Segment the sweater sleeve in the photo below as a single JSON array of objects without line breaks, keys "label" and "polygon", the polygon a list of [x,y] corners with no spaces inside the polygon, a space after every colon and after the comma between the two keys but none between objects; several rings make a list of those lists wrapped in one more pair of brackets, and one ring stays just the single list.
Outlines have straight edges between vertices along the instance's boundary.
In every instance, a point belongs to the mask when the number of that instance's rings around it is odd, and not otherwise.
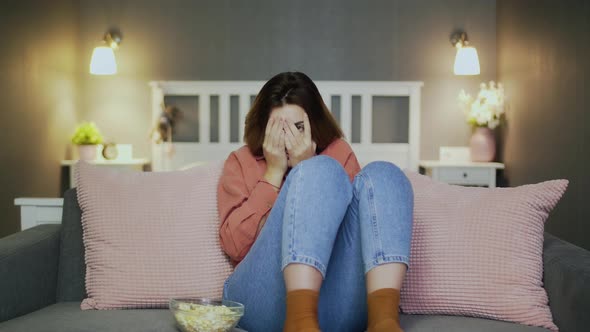
[{"label": "sweater sleeve", "polygon": [[219,182],[218,189],[218,209],[221,223],[220,228],[220,239],[222,248],[235,263],[243,259],[254,242],[258,226],[262,219],[271,209],[278,195],[273,186],[260,178],[251,191],[248,188],[243,168],[235,153],[231,153],[225,163]]}]

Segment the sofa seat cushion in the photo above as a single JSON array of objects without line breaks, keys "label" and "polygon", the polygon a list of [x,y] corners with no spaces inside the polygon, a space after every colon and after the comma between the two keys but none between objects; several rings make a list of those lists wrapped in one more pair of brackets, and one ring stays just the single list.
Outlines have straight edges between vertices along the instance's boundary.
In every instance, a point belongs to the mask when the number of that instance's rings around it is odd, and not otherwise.
[{"label": "sofa seat cushion", "polygon": [[23,316],[15,318],[0,324],[0,332],[27,332],[31,331],[62,332],[120,331],[133,332],[177,332],[173,316],[168,309],[135,309],[113,310],[80,310],[81,302],[61,302]]},{"label": "sofa seat cushion", "polygon": [[[0,332],[28,332],[32,331],[41,332],[92,332],[111,331],[142,332],[178,332],[172,314],[166,309],[151,309],[103,310],[80,310],[80,302],[62,302],[42,309],[24,316],[18,317],[0,324]],[[459,332],[463,331],[494,332],[500,331],[507,332],[547,332],[547,329],[494,320],[456,316],[432,315],[414,315],[400,314],[402,328],[407,332],[416,332],[447,331]]]},{"label": "sofa seat cushion", "polygon": [[400,314],[400,323],[405,332],[431,332],[435,331],[440,332],[444,331],[453,332],[496,332],[500,331],[505,332],[547,332],[552,331],[542,327],[538,327],[503,321],[487,319],[461,316],[441,315],[405,314]]}]

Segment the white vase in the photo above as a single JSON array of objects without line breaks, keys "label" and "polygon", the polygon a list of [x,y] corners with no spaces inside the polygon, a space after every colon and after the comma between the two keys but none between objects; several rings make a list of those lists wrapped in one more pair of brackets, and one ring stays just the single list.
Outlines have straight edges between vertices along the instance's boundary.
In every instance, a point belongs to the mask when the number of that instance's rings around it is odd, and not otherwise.
[{"label": "white vase", "polygon": [[470,157],[471,161],[480,162],[489,162],[493,160],[495,156],[496,149],[495,138],[492,129],[485,127],[476,127],[471,137],[470,142]]},{"label": "white vase", "polygon": [[97,145],[78,145],[78,149],[79,159],[81,160],[88,161],[92,161],[96,159],[97,155]]}]

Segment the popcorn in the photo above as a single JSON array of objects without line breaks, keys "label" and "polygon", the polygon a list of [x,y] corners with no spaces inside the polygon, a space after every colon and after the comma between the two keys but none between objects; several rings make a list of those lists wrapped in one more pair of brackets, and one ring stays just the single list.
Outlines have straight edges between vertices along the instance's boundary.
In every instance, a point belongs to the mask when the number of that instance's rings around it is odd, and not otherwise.
[{"label": "popcorn", "polygon": [[179,303],[178,310],[174,312],[175,317],[184,332],[226,332],[233,328],[241,316],[228,307],[223,305],[217,306],[186,303]]}]

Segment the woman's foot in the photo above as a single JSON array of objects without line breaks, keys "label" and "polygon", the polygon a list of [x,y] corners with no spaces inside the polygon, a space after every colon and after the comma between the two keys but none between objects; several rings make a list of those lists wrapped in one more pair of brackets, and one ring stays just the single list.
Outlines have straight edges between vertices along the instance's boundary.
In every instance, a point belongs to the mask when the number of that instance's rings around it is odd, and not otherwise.
[{"label": "woman's foot", "polygon": [[399,313],[398,311],[400,299],[400,290],[393,288],[382,288],[369,293],[367,298],[368,308],[368,328],[367,332],[403,332],[399,322]]},{"label": "woman's foot", "polygon": [[287,307],[287,312],[283,332],[320,332],[318,320],[318,305],[319,293],[320,292],[308,289],[300,289],[287,292],[287,297],[286,301]]}]

